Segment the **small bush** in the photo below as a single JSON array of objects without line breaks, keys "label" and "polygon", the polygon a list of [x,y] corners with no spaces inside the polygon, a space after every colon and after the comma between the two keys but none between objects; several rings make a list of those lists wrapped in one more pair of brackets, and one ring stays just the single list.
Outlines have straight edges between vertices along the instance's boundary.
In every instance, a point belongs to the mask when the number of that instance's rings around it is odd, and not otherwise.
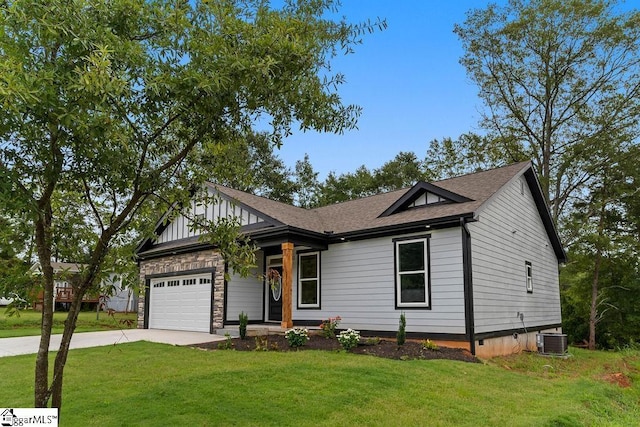
[{"label": "small bush", "polygon": [[308,331],[306,328],[293,328],[285,332],[285,336],[290,347],[295,348],[302,346],[309,340]]},{"label": "small bush", "polygon": [[336,330],[341,320],[340,315],[335,317],[330,317],[322,322],[319,326],[322,331],[322,335],[326,338],[336,338]]},{"label": "small bush", "polygon": [[380,339],[379,337],[368,337],[367,339],[366,337],[364,344],[370,346],[374,346],[379,344],[381,340]]},{"label": "small bush", "polygon": [[437,351],[439,350],[439,346],[435,343],[428,339],[427,339],[422,342],[422,348],[426,350]]},{"label": "small bush", "polygon": [[350,328],[345,331],[342,331],[337,337],[337,339],[345,351],[349,351],[350,349],[354,348],[359,344],[360,338],[360,333]]},{"label": "small bush", "polygon": [[268,336],[256,336],[255,339],[255,347],[254,351],[267,351],[269,350],[268,341]]},{"label": "small bush", "polygon": [[242,311],[239,315],[239,328],[240,338],[244,340],[246,338],[248,319],[248,315],[243,312]]},{"label": "small bush", "polygon": [[400,316],[399,327],[397,334],[397,342],[398,346],[403,346],[406,340],[406,330],[405,332],[406,324],[406,320],[405,315],[403,312]]},{"label": "small bush", "polygon": [[218,349],[223,350],[229,350],[233,348],[233,344],[231,335],[229,333],[225,333],[225,341],[219,343],[218,345]]}]

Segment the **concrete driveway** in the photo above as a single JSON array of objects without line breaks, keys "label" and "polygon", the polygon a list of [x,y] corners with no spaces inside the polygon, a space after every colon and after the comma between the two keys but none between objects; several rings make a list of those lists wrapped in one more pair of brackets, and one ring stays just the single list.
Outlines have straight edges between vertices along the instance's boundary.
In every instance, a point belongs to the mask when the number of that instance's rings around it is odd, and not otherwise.
[{"label": "concrete driveway", "polygon": [[[71,349],[114,345],[119,344],[138,341],[146,341],[176,345],[186,345],[225,340],[224,336],[210,334],[202,332],[194,332],[148,329],[126,329],[127,330],[91,332],[74,333],[70,345]],[[0,357],[20,355],[37,353],[41,336],[29,336],[25,337],[4,338],[0,339]],[[60,345],[62,334],[52,335],[49,351],[57,351]]]}]

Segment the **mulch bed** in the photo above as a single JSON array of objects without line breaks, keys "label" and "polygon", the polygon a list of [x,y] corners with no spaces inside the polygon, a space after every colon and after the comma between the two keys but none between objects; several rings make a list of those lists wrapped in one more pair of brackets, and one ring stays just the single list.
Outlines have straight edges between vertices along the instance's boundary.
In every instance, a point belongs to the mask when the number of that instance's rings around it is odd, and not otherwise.
[{"label": "mulch bed", "polygon": [[[363,337],[359,346],[350,350],[351,353],[371,355],[384,358],[403,360],[420,359],[428,360],[435,359],[444,359],[476,363],[480,361],[466,350],[442,347],[437,350],[424,349],[419,341],[406,341],[404,345],[398,346],[394,340],[380,339],[369,339]],[[241,351],[256,351],[257,345],[261,350],[274,351],[297,351],[290,348],[286,339],[283,335],[269,335],[260,337],[248,337],[243,340],[236,338],[231,339],[234,350]],[[314,350],[337,351],[342,349],[337,339],[328,339],[319,335],[310,335],[310,340],[298,350]],[[195,347],[208,350],[220,350],[220,344],[224,345],[225,341],[213,342],[191,345]]]}]

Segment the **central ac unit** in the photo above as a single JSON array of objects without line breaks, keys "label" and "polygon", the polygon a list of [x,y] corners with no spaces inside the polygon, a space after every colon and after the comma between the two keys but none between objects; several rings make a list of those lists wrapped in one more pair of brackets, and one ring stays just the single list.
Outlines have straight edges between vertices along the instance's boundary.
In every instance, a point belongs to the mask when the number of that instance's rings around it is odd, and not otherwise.
[{"label": "central ac unit", "polygon": [[568,349],[568,342],[566,334],[550,333],[541,333],[536,335],[536,340],[538,351],[539,353],[547,355],[562,355],[566,353]]}]

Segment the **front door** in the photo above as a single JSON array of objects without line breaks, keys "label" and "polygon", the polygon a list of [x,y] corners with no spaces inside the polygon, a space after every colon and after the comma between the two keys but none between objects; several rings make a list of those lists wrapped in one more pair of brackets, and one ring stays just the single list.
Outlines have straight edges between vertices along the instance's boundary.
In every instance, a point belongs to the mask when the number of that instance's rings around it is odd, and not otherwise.
[{"label": "front door", "polygon": [[268,316],[267,321],[282,321],[282,255],[277,255],[275,256],[268,256],[266,260],[267,267],[265,283],[266,285],[266,291],[269,296]]}]

